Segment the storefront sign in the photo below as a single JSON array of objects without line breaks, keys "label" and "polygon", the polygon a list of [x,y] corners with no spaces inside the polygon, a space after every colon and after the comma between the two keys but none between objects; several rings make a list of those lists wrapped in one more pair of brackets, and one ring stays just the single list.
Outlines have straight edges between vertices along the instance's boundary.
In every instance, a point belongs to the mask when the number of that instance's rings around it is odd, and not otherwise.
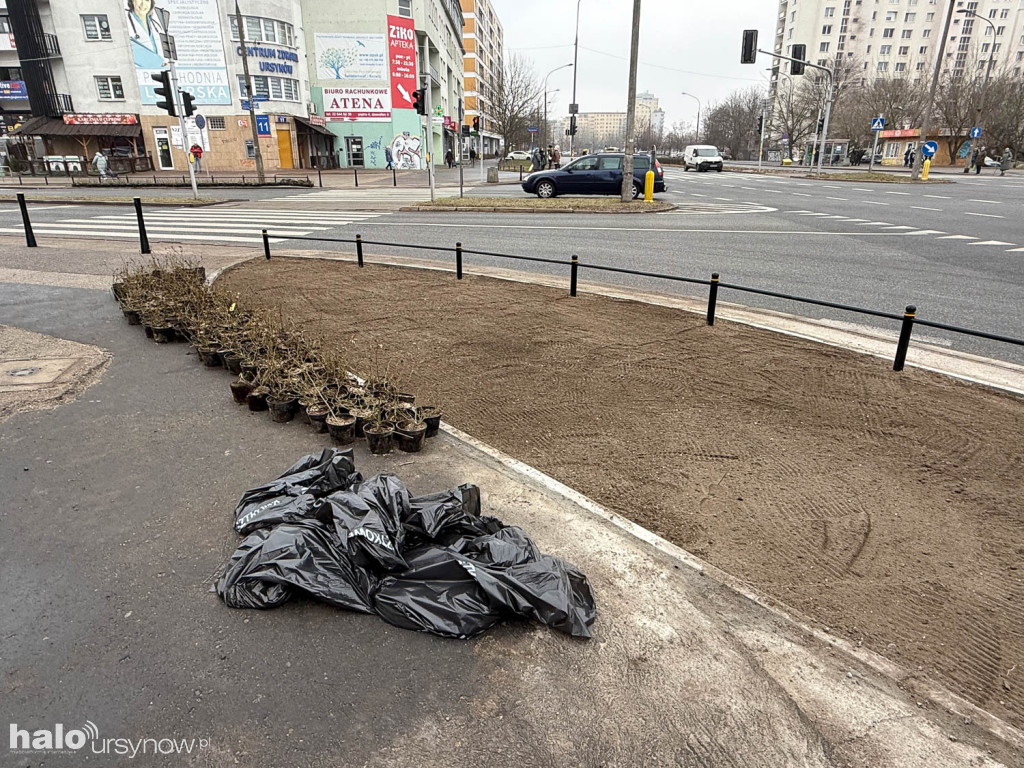
[{"label": "storefront sign", "polygon": [[138,118],[135,114],[117,113],[76,113],[63,115],[63,122],[68,125],[138,125]]},{"label": "storefront sign", "polygon": [[384,80],[386,71],[387,55],[385,49],[385,35],[378,34],[318,33],[314,36],[317,77],[322,80]]},{"label": "storefront sign", "polygon": [[0,80],[0,100],[15,100],[28,98],[27,88],[24,81],[16,80]]},{"label": "storefront sign", "polygon": [[885,130],[879,131],[880,138],[899,138],[916,137],[920,135],[920,129],[894,129],[892,130]]},{"label": "storefront sign", "polygon": [[418,87],[416,75],[416,37],[414,19],[388,15],[387,19],[388,23],[388,48],[392,107],[396,109],[413,109],[412,94]]},{"label": "storefront sign", "polygon": [[[267,47],[256,45],[246,45],[246,54],[249,59],[257,59],[259,72],[281,73],[290,75],[294,74],[294,67],[299,61],[298,55],[294,52],[284,49]],[[239,44],[236,48],[237,55],[241,58],[242,48]]]},{"label": "storefront sign", "polygon": [[324,117],[319,115],[310,115],[308,119],[309,123],[316,126],[325,127],[326,121]]},{"label": "storefront sign", "polygon": [[350,121],[389,121],[391,117],[391,108],[390,89],[386,87],[376,88],[323,88],[324,118],[329,122]]}]

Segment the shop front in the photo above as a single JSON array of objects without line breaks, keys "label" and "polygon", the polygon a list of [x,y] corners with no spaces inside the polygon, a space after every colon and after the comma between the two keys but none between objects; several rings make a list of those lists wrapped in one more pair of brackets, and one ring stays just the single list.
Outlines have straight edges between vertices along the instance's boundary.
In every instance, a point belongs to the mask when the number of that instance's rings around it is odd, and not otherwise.
[{"label": "shop front", "polygon": [[10,132],[7,144],[7,166],[15,173],[42,175],[64,174],[71,175],[88,173],[91,161],[97,151],[107,156],[109,171],[120,174],[152,170],[153,163],[144,140],[138,115],[127,113],[70,113],[59,119],[44,117],[30,118]]}]

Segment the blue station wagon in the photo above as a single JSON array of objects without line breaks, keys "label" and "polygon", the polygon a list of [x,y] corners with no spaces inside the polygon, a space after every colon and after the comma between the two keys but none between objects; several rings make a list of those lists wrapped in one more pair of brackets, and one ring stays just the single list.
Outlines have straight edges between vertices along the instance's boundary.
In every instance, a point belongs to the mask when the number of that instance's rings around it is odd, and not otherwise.
[{"label": "blue station wagon", "polygon": [[[622,179],[622,168],[624,157],[623,153],[600,153],[581,157],[562,168],[534,172],[523,181],[522,186],[525,191],[543,198],[550,198],[558,195],[609,194],[620,194]],[[641,198],[644,193],[645,176],[650,166],[650,156],[637,154],[633,158],[633,199]],[[654,192],[664,192],[666,188],[660,164],[655,159],[654,168]]]}]

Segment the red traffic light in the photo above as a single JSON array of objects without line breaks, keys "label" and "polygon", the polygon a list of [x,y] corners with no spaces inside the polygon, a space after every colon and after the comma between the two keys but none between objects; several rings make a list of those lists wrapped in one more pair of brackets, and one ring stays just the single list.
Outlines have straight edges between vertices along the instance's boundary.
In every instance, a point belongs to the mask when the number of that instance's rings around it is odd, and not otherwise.
[{"label": "red traffic light", "polygon": [[426,107],[424,101],[424,95],[422,90],[415,90],[412,94],[413,105],[416,112],[422,115],[426,114]]}]

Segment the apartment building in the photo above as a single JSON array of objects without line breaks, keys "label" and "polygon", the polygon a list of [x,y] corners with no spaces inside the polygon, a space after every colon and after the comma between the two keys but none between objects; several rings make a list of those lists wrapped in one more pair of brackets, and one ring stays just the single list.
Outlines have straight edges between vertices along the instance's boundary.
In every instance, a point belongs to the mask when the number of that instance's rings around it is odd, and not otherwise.
[{"label": "apartment building", "polygon": [[[203,170],[242,172],[255,168],[256,143],[268,169],[332,167],[339,165],[384,167],[386,146],[404,167],[423,167],[427,146],[439,157],[455,146],[462,95],[462,11],[455,0],[239,0],[243,28],[240,33],[231,0],[98,0],[0,0],[0,160],[36,161],[46,157],[90,158],[98,149],[119,158],[119,170],[187,170],[189,148],[195,143],[203,147]],[[150,76],[165,68],[172,44],[180,88],[193,96],[196,114],[186,119],[184,137],[178,121],[156,105],[158,84]],[[414,110],[410,94],[430,81],[436,111],[429,122],[432,141],[427,142],[425,120]],[[243,36],[251,81],[251,95],[243,76]],[[254,127],[246,99],[256,108]]]},{"label": "apartment building", "polygon": [[659,99],[652,93],[646,91],[637,95],[636,99],[637,107],[643,111],[645,115],[649,115],[648,120],[653,136],[661,136],[664,130],[665,114],[659,105]]},{"label": "apartment building", "polygon": [[[504,41],[502,24],[489,0],[460,0],[465,24],[463,31],[465,54],[463,62],[465,89],[465,107],[464,124],[472,126],[474,117],[482,119],[483,147],[487,156],[501,153],[501,137],[493,129],[490,113],[491,102],[501,76],[504,58]],[[466,139],[479,150],[478,138]]]},{"label": "apartment building", "polygon": [[[1018,0],[780,0],[773,51],[791,57],[793,44],[805,44],[807,60],[830,68],[836,61],[849,60],[859,66],[864,83],[878,76],[906,76],[927,83],[933,68],[949,3],[955,3],[954,11],[969,11],[980,16],[954,12],[942,69],[958,74],[984,70],[991,54],[995,71],[1006,71],[1020,77],[1024,65],[1024,5]],[[789,62],[783,62],[782,72],[789,72]]]},{"label": "apartment building", "polygon": [[[596,151],[607,145],[622,147],[625,143],[626,119],[626,112],[582,112],[577,115],[577,134],[575,144],[581,147],[588,147]],[[664,113],[658,106],[658,99],[649,93],[638,94],[635,103],[635,124],[634,135],[639,136],[658,119],[663,127]],[[562,136],[569,129],[570,118],[566,117],[563,121]]]}]

